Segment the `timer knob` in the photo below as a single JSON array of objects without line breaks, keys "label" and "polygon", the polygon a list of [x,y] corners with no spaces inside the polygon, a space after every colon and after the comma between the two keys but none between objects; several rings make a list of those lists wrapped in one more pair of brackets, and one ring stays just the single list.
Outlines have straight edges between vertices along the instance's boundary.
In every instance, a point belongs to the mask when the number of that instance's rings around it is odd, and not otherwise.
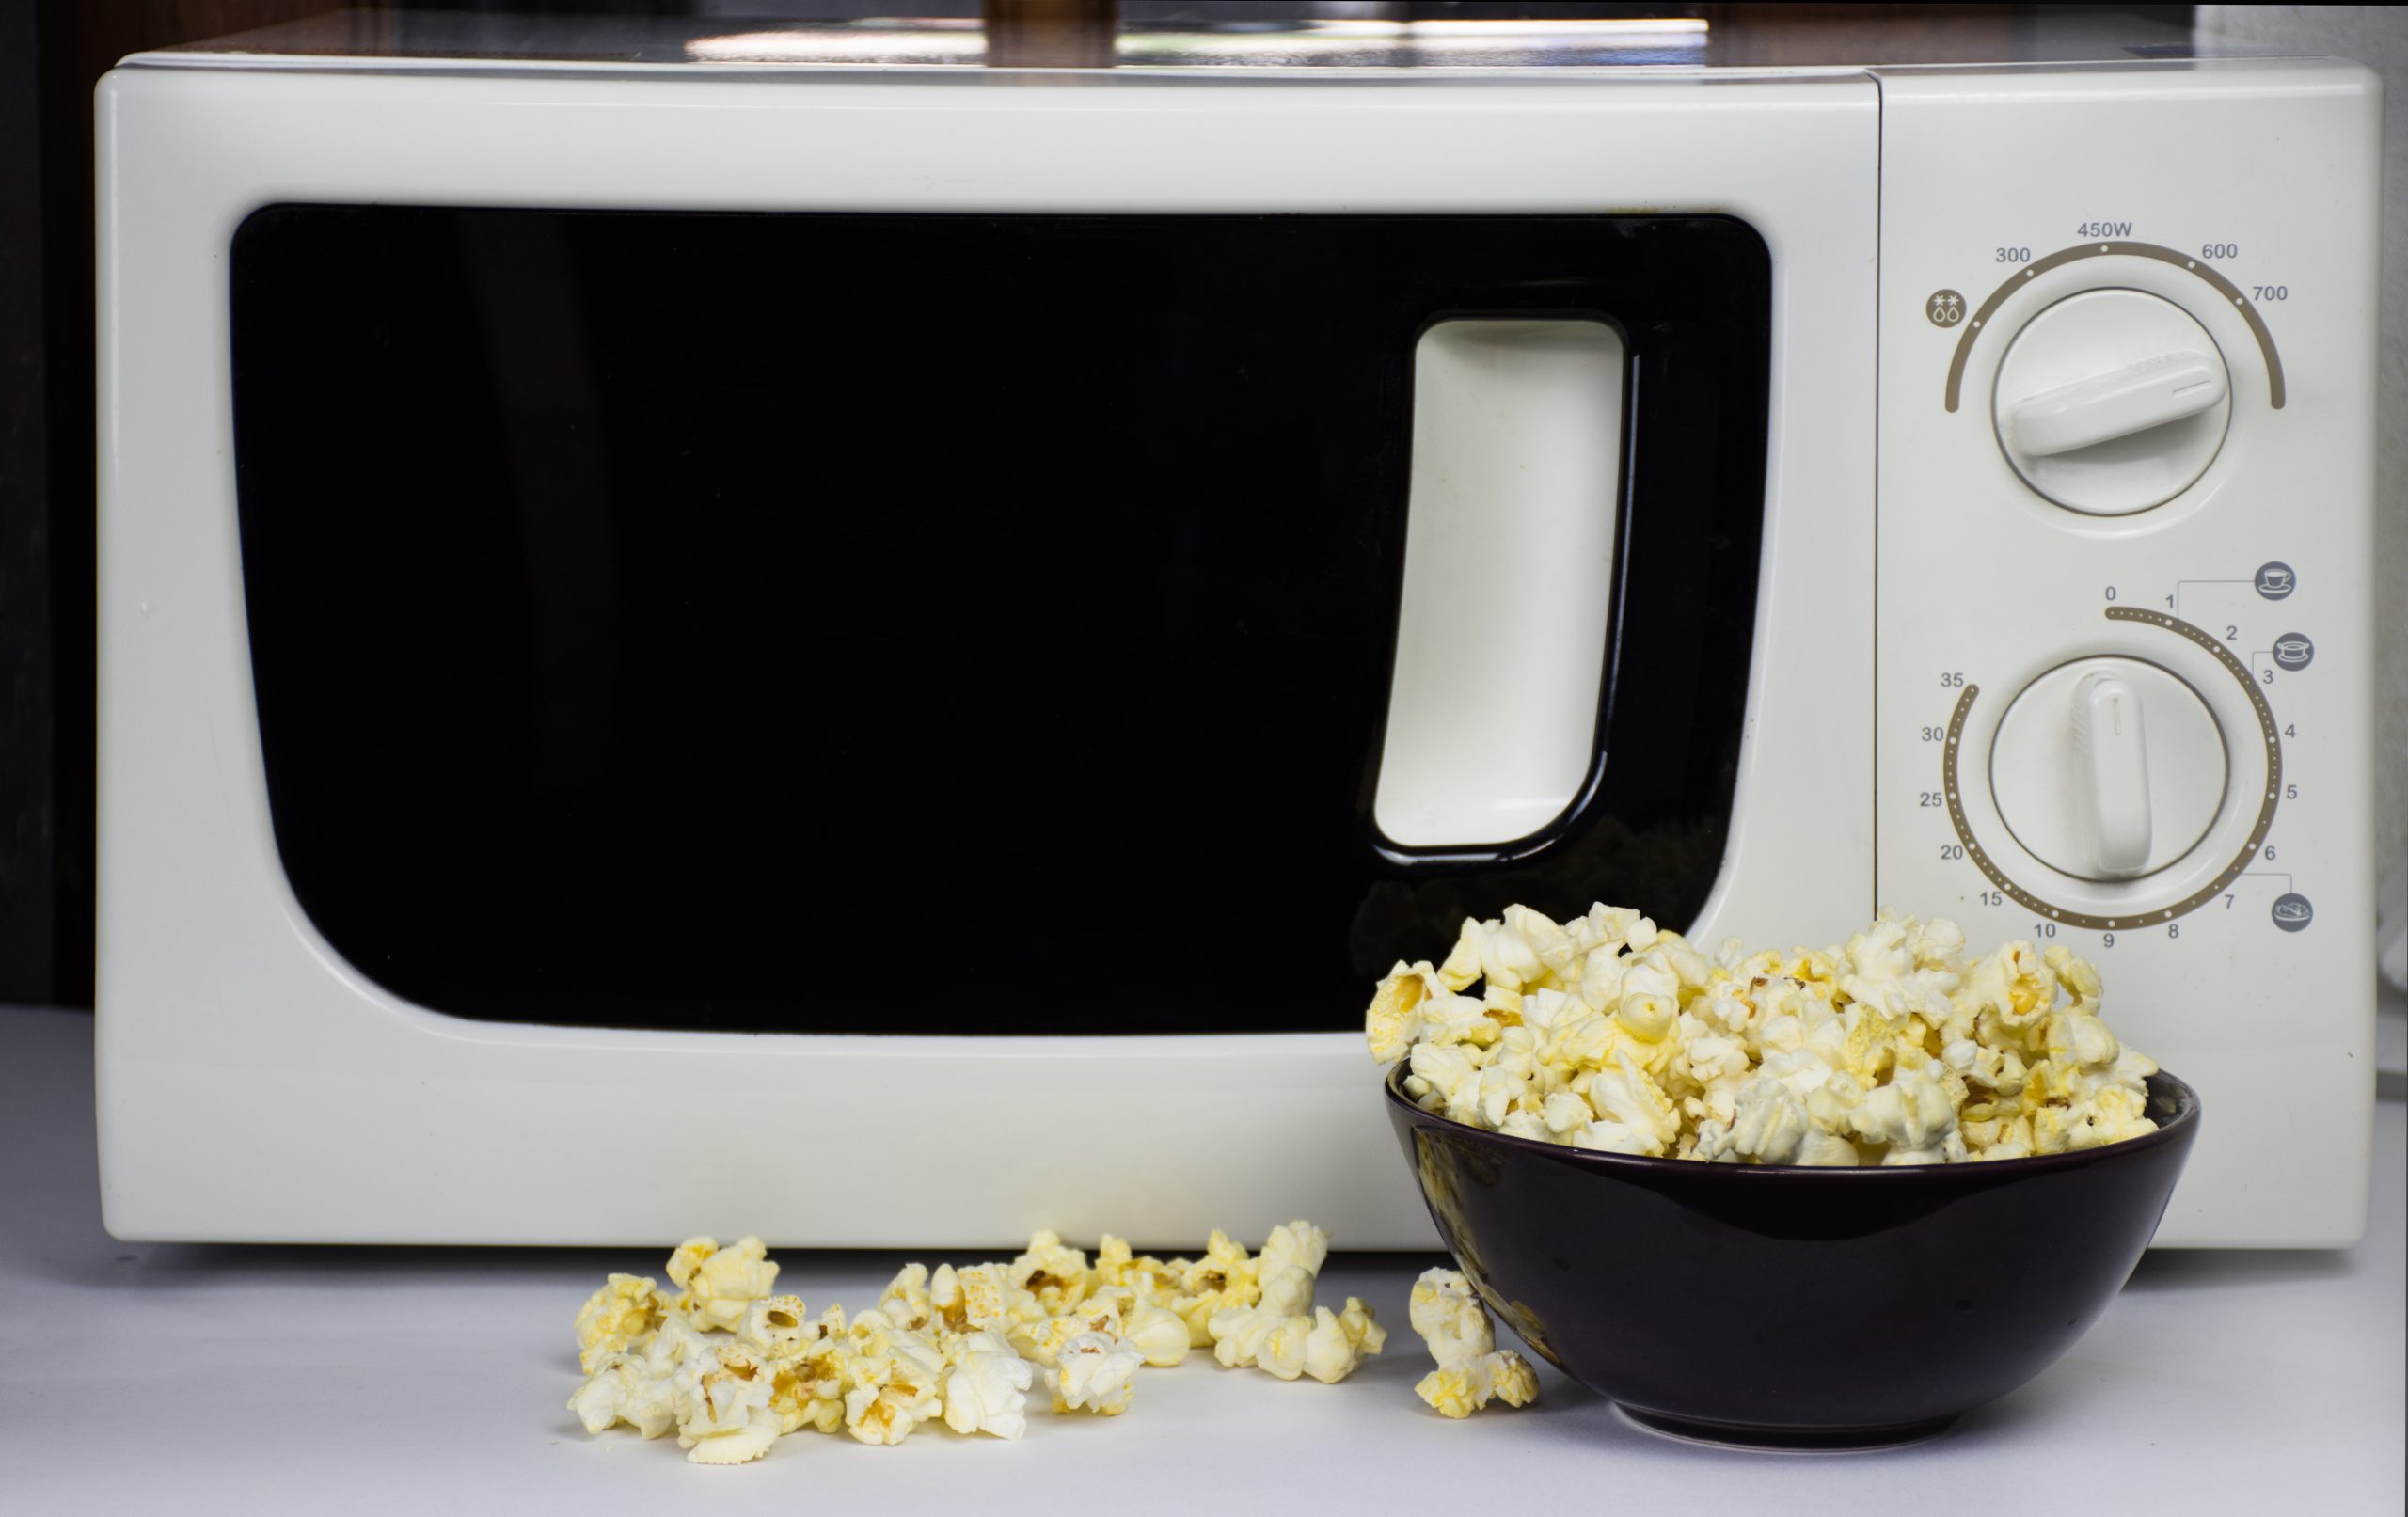
[{"label": "timer knob", "polygon": [[2203,700],[2181,678],[2147,660],[2095,656],[2062,665],[2038,678],[2019,694],[2002,717],[1991,752],[1990,780],[2000,815],[2020,845],[2043,862],[2066,875],[2101,882],[2139,878],[2173,864],[2198,844],[2221,811],[2228,766],[2220,726]]},{"label": "timer knob", "polygon": [[2162,504],[2185,489],[2204,472],[2222,446],[2230,414],[2227,370],[2211,336],[2179,306],[2162,297],[2133,290],[2113,289],[2080,292],[2045,308],[2018,333],[2000,363],[1994,392],[1995,430],[2006,458],[2026,483],[2057,505],[2094,515],[2127,515]]}]

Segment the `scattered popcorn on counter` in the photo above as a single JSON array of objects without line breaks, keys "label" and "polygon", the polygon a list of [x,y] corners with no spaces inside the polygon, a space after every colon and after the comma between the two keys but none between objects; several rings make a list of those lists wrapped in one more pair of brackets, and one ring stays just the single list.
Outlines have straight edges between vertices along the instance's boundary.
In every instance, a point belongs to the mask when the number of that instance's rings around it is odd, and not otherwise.
[{"label": "scattered popcorn on counter", "polygon": [[1533,1368],[1512,1350],[1496,1351],[1490,1319],[1462,1272],[1433,1268],[1420,1276],[1412,1292],[1408,1313],[1411,1326],[1423,1338],[1437,1367],[1416,1385],[1417,1394],[1442,1416],[1460,1420],[1497,1399],[1516,1409],[1537,1398],[1537,1383]]},{"label": "scattered popcorn on counter", "polygon": [[808,1429],[887,1446],[935,1422],[960,1435],[1019,1440],[1027,1432],[1027,1398],[1040,1373],[1055,1413],[1119,1416],[1132,1403],[1139,1367],[1177,1366],[1196,1348],[1212,1348],[1218,1362],[1336,1383],[1383,1350],[1386,1334],[1358,1297],[1336,1311],[1312,1298],[1331,1241],[1325,1230],[1299,1220],[1275,1228],[1258,1256],[1216,1230],[1198,1260],[1134,1256],[1125,1240],[1105,1234],[1093,1259],[1046,1230],[1014,1259],[966,1266],[906,1264],[886,1286],[875,1307],[851,1318],[834,1304],[814,1319],[800,1296],[772,1293],[779,1269],[754,1237],[723,1250],[710,1238],[690,1239],[673,1252],[666,1272],[681,1292],[664,1295],[651,1278],[613,1273],[578,1311],[575,1329],[585,1382],[567,1403],[590,1434],[625,1423],[649,1440],[674,1431],[692,1463],[746,1463],[768,1454],[779,1438]]},{"label": "scattered popcorn on counter", "polygon": [[1919,1164],[2019,1158],[2096,1146],[2152,1132],[2144,1083],[2156,1063],[2122,1046],[2099,1017],[2099,973],[2067,949],[2014,941],[1971,963],[1956,924],[1883,913],[1842,947],[1750,953],[1734,938],[1710,956],[1633,910],[1601,905],[1563,924],[1519,905],[1490,921],[1467,920],[1442,964],[1399,962],[1377,988],[1366,1012],[1366,1041],[1381,1064],[1406,1063],[1403,1090],[1427,1112],[1512,1136],[1611,1152],[1734,1162],[1839,1166]]}]

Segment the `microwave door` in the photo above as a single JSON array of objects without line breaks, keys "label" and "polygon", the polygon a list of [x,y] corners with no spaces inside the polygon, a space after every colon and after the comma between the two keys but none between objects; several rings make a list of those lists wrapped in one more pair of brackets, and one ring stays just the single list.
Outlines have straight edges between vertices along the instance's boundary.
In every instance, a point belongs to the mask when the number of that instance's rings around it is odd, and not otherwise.
[{"label": "microwave door", "polygon": [[1444,948],[1463,913],[1628,901],[1686,926],[1720,869],[1739,751],[1766,490],[1771,270],[1764,242],[1741,220],[1702,215],[1127,215],[624,212],[278,203],[250,214],[231,244],[233,398],[242,579],[274,841],[300,909],[358,972],[418,1005],[483,1020],[680,1029],[1001,1034],[1340,1029],[1355,1024],[1370,977]]}]

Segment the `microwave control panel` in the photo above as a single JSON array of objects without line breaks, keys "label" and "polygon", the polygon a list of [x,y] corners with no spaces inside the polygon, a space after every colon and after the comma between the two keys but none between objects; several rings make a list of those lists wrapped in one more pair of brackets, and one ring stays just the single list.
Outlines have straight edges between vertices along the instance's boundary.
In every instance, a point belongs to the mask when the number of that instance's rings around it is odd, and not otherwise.
[{"label": "microwave control panel", "polygon": [[2160,1242],[2350,1241],[2361,1230],[2366,1196],[2373,990],[2370,728],[2378,90],[2372,75],[2347,64],[2215,64],[2185,70],[1883,74],[1877,599],[1877,897],[1900,909],[1956,916],[1976,952],[2017,938],[2066,948],[2099,966],[2109,1024],[2201,1093],[2202,1132]]}]

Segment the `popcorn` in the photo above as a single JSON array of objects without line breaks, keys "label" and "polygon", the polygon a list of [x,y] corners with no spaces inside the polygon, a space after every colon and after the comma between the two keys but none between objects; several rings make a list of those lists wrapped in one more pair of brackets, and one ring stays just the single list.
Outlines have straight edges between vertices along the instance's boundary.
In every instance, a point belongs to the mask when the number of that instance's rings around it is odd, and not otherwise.
[{"label": "popcorn", "polygon": [[1306,1367],[1314,1319],[1307,1314],[1301,1313],[1278,1319],[1261,1336],[1253,1359],[1254,1366],[1277,1379],[1291,1381],[1300,1377]]},{"label": "popcorn", "polygon": [[1389,1064],[1404,1056],[1421,1031],[1420,1006],[1426,1002],[1449,993],[1427,960],[1410,966],[1400,960],[1378,987],[1367,1015],[1367,1031],[1375,1057]]},{"label": "popcorn", "polygon": [[784,1431],[791,1433],[807,1427],[828,1434],[844,1426],[846,1385],[851,1353],[851,1340],[841,1305],[831,1305],[818,1321],[808,1325],[808,1335],[784,1357],[769,1357],[772,1378],[770,1406],[779,1415]]},{"label": "popcorn", "polygon": [[851,1436],[866,1444],[891,1446],[902,1442],[918,1425],[942,1414],[936,1377],[924,1373],[916,1363],[895,1356],[855,1356],[848,1362],[843,1402],[843,1426]]},{"label": "popcorn", "polygon": [[929,1288],[929,1272],[924,1263],[906,1264],[881,1294],[878,1309],[897,1324],[911,1329],[925,1329],[938,1320],[939,1313]]},{"label": "popcorn", "polygon": [[567,1403],[590,1435],[623,1422],[636,1429],[646,1440],[662,1437],[676,1424],[675,1390],[672,1374],[655,1370],[641,1358],[623,1352],[610,1352],[593,1367],[586,1382]]},{"label": "popcorn", "polygon": [[624,1350],[657,1327],[668,1309],[653,1279],[613,1272],[578,1311],[575,1328],[582,1369],[590,1374],[606,1358]]},{"label": "popcorn", "polygon": [[1426,1343],[1437,1366],[1416,1385],[1417,1394],[1443,1417],[1461,1419],[1498,1399],[1518,1408],[1537,1398],[1536,1373],[1516,1352],[1494,1349],[1493,1329],[1485,1310],[1461,1272],[1435,1268],[1422,1273],[1412,1292],[1408,1319]]},{"label": "popcorn", "polygon": [[1106,1233],[1101,1239],[1091,1275],[1099,1287],[1120,1287],[1132,1290],[1141,1302],[1155,1307],[1169,1308],[1177,1291],[1181,1271],[1156,1257],[1133,1256],[1126,1240]]},{"label": "popcorn", "polygon": [[689,1462],[704,1464],[737,1464],[763,1457],[781,1434],[775,1419],[757,1416],[744,1427],[730,1433],[698,1440],[687,1454]]},{"label": "popcorn", "polygon": [[1259,1274],[1265,1277],[1291,1268],[1301,1269],[1310,1277],[1316,1277],[1326,1259],[1329,1248],[1329,1233],[1308,1222],[1299,1220],[1274,1228],[1256,1260]]},{"label": "popcorn", "polygon": [[745,1308],[752,1301],[770,1294],[779,1266],[767,1260],[765,1244],[757,1238],[748,1237],[723,1251],[708,1236],[687,1240],[672,1256],[666,1272],[685,1293],[674,1302],[675,1309],[692,1317],[701,1327],[732,1331],[743,1319]]},{"label": "popcorn", "polygon": [[[1970,963],[1956,924],[1884,913],[1838,948],[1751,953],[1734,939],[1709,956],[1634,911],[1602,905],[1562,925],[1519,905],[1488,921],[1467,920],[1442,964],[1399,962],[1375,991],[1365,1023],[1373,1057],[1405,1066],[1402,1092],[1428,1113],[1515,1137],[1610,1152],[1735,1162],[1838,1166],[1959,1162],[2093,1147],[2150,1132],[2145,1083],[2156,1064],[2124,1047],[2099,1015],[2100,976],[2065,947],[2014,942]],[[1248,1321],[1246,1343],[1258,1355],[1269,1327]]]},{"label": "popcorn", "polygon": [[982,1432],[1008,1440],[1022,1439],[1026,1430],[1025,1399],[1035,1373],[1030,1364],[1016,1353],[1008,1342],[994,1334],[985,1332],[969,1335],[945,1370],[941,1386],[943,1420],[954,1431],[966,1435]]},{"label": "popcorn", "polygon": [[1053,1366],[1061,1348],[1074,1337],[1098,1334],[1117,1339],[1120,1336],[1121,1318],[1110,1304],[1085,1303],[1069,1312],[1026,1323],[1014,1323],[1006,1335],[1014,1349],[1041,1366]]},{"label": "popcorn", "polygon": [[1171,1265],[1180,1270],[1180,1283],[1169,1306],[1189,1327],[1191,1348],[1207,1348],[1215,1343],[1208,1326],[1213,1313],[1234,1306],[1251,1306],[1259,1298],[1257,1265],[1246,1250],[1216,1229],[1210,1236],[1205,1256],[1197,1261],[1172,1260]]},{"label": "popcorn", "polygon": [[1084,1253],[1064,1246],[1058,1235],[1047,1229],[1033,1235],[1027,1250],[1011,1261],[1006,1281],[1011,1288],[1029,1290],[1048,1314],[1058,1314],[1084,1297],[1090,1284],[1090,1272]]},{"label": "popcorn", "polygon": [[1410,1297],[1408,1320],[1415,1332],[1424,1339],[1434,1358],[1441,1365],[1458,1364],[1486,1353],[1494,1348],[1493,1330],[1488,1316],[1461,1272],[1435,1267],[1423,1272],[1417,1282]]},{"label": "popcorn", "polygon": [[648,1339],[640,1341],[630,1347],[641,1352],[650,1369],[664,1373],[677,1367],[693,1353],[706,1351],[719,1341],[705,1329],[696,1327],[689,1319],[673,1311]]},{"label": "popcorn", "polygon": [[[852,1317],[832,1304],[815,1319],[800,1295],[771,1293],[779,1269],[756,1238],[723,1250],[708,1238],[690,1239],[673,1254],[668,1274],[683,1294],[666,1297],[649,1278],[613,1274],[588,1299],[575,1321],[584,1379],[567,1404],[590,1434],[626,1424],[649,1440],[674,1431],[692,1463],[743,1463],[764,1457],[781,1437],[808,1430],[891,1446],[933,1421],[962,1436],[1024,1437],[1027,1398],[1040,1371],[1055,1410],[1117,1417],[1130,1406],[1139,1367],[1179,1365],[1199,1342],[1280,1378],[1339,1382],[1385,1346],[1386,1333],[1359,1297],[1335,1311],[1311,1300],[1331,1242],[1326,1231],[1302,1219],[1275,1228],[1259,1256],[1216,1231],[1197,1260],[1140,1257],[1120,1239],[1105,1234],[1093,1259],[1042,1231],[1010,1262],[903,1266],[881,1290],[877,1306]],[[1516,1030],[1525,1055],[1536,1049],[1535,1035]]]},{"label": "popcorn", "polygon": [[[792,1360],[827,1334],[827,1325],[810,1321],[802,1300],[795,1295],[784,1295],[752,1302],[737,1333],[739,1341],[767,1362]],[[834,1331],[843,1331],[841,1307],[832,1307]]]},{"label": "popcorn", "polygon": [[1127,1409],[1133,1389],[1133,1375],[1144,1360],[1136,1350],[1102,1333],[1087,1333],[1069,1339],[1058,1351],[1055,1364],[1043,1371],[1057,1412],[1082,1410],[1104,1416],[1118,1415]]},{"label": "popcorn", "polygon": [[1305,1340],[1303,1372],[1324,1383],[1335,1383],[1350,1375],[1367,1357],[1380,1353],[1386,1342],[1386,1330],[1373,1319],[1370,1309],[1358,1298],[1349,1297],[1343,1312],[1334,1312],[1326,1306],[1316,1307],[1314,1323]]},{"label": "popcorn", "polygon": [[1252,1265],[1260,1283],[1253,1305],[1229,1305],[1212,1314],[1207,1324],[1218,1363],[1230,1367],[1257,1367],[1279,1379],[1293,1380],[1307,1373],[1328,1384],[1347,1377],[1368,1355],[1379,1352],[1386,1336],[1358,1298],[1350,1298],[1344,1315],[1313,1306],[1313,1290],[1329,1248],[1326,1231],[1299,1220],[1275,1228]]},{"label": "popcorn", "polygon": [[1158,1367],[1175,1367],[1185,1359],[1192,1346],[1186,1322],[1166,1307],[1142,1304],[1133,1308],[1122,1324],[1122,1339],[1139,1351],[1148,1365]]},{"label": "popcorn", "polygon": [[782,1431],[780,1416],[770,1410],[771,1378],[758,1360],[739,1346],[727,1345],[687,1357],[674,1375],[674,1402],[680,1446],[689,1449],[689,1462],[700,1463],[739,1463],[763,1456]]},{"label": "popcorn", "polygon": [[1454,1366],[1435,1368],[1416,1384],[1417,1394],[1443,1416],[1459,1420],[1487,1406],[1493,1398],[1517,1408],[1537,1398],[1537,1382],[1531,1367],[1512,1351],[1497,1351]]},{"label": "popcorn", "polygon": [[949,1325],[958,1330],[1007,1325],[1034,1319],[1042,1315],[1033,1295],[1006,1285],[1005,1266],[991,1263],[973,1266],[957,1272],[949,1283],[943,1278],[952,1268],[945,1265],[932,1280],[931,1296]]}]

